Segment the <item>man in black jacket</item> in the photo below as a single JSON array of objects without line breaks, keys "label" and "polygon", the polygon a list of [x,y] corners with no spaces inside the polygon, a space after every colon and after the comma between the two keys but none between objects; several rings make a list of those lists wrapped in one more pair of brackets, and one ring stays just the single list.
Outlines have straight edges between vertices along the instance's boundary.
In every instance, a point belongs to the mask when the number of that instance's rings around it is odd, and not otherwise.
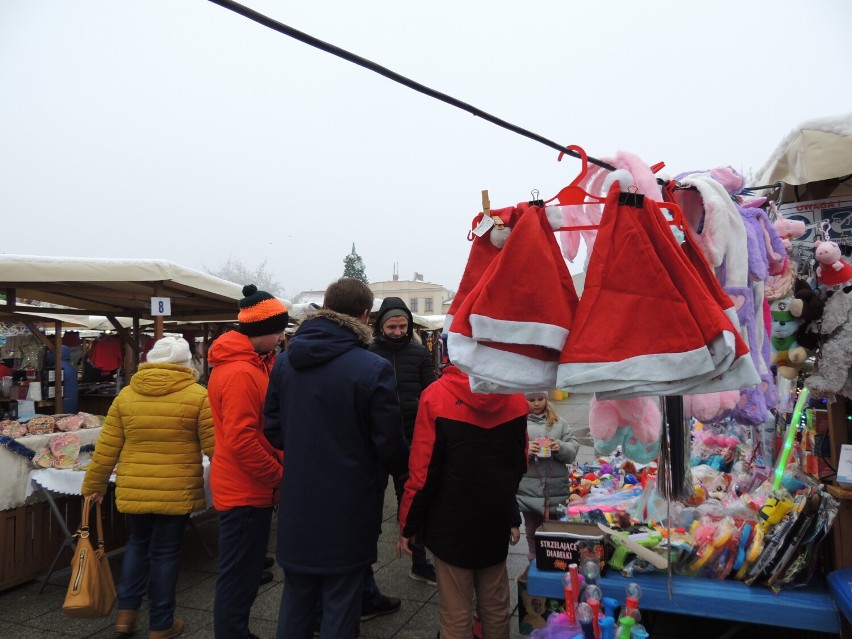
[{"label": "man in black jacket", "polygon": [[[432,358],[427,349],[413,339],[414,323],[412,313],[400,297],[386,297],[377,313],[373,329],[374,339],[369,349],[393,364],[406,441],[411,444],[421,392],[436,379]],[[412,566],[408,577],[433,586],[437,585],[434,566],[427,558],[425,547],[416,541],[412,546]],[[398,503],[402,496],[407,475],[393,477]]]}]

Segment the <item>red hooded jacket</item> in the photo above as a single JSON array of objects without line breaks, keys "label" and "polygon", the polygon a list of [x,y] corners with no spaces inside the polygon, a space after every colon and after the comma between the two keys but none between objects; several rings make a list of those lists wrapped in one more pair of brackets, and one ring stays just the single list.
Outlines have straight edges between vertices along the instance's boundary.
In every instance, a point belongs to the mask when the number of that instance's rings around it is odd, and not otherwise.
[{"label": "red hooded jacket", "polygon": [[523,394],[476,394],[471,392],[468,377],[455,366],[447,366],[439,379],[422,392],[409,459],[409,478],[406,483],[399,516],[401,531],[405,537],[418,536],[434,555],[455,566],[472,569],[493,566],[507,558],[510,528],[521,523],[516,497],[519,482],[527,469],[527,424],[528,404]]},{"label": "red hooded jacket", "polygon": [[283,469],[283,453],[273,448],[264,435],[264,417],[263,410],[273,359],[271,355],[263,356],[255,351],[248,336],[231,330],[215,340],[209,351],[209,363],[213,367],[208,384],[208,395],[214,423],[215,454],[212,460],[210,481],[214,507],[220,511],[240,506],[269,507],[277,504]]}]

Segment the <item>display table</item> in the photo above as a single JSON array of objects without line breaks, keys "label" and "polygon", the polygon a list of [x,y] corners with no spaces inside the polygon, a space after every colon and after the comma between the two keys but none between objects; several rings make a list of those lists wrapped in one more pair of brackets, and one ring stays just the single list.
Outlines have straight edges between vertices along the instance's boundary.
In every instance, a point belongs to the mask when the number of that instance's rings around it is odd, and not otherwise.
[{"label": "display table", "polygon": [[[0,511],[16,508],[24,504],[27,498],[32,492],[30,487],[29,474],[33,467],[31,460],[4,447],[0,447]],[[58,432],[44,435],[27,435],[14,441],[34,451],[48,445],[49,439],[65,433]],[[102,431],[99,427],[90,429],[82,429],[74,432],[78,437],[82,445],[94,444]],[[85,455],[81,455],[82,460],[86,459]]]},{"label": "display table", "polygon": [[[673,597],[669,598],[669,580],[665,574],[645,574],[629,579],[611,571],[598,582],[604,595],[624,601],[626,585],[637,582],[643,589],[639,609],[750,623],[779,626],[828,633],[840,633],[840,621],[832,597],[824,584],[812,584],[805,588],[783,590],[777,595],[764,586],[750,586],[738,581],[697,578],[675,575],[672,580]],[[563,599],[562,572],[539,571],[533,561],[527,574],[527,588],[529,595]]]}]

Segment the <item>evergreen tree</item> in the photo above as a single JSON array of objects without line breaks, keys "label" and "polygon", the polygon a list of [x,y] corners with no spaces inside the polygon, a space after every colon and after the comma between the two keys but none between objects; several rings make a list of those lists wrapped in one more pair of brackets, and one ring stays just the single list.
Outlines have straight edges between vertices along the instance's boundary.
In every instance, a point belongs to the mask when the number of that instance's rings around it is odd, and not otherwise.
[{"label": "evergreen tree", "polygon": [[366,284],[370,284],[365,272],[365,267],[362,259],[357,253],[353,242],[351,253],[344,258],[344,268],[343,277],[347,277],[356,279]]}]

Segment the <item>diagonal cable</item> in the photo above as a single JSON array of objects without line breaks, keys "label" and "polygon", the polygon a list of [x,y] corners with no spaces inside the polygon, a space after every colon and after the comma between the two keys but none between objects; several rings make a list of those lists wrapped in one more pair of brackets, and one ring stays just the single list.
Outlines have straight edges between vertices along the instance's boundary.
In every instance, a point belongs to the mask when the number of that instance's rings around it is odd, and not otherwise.
[{"label": "diagonal cable", "polygon": [[[580,154],[544,137],[501,119],[471,105],[412,80],[376,63],[295,29],[231,0],[210,0],[210,1],[282,34],[358,65],[414,90],[468,112],[478,117],[571,156],[579,158]],[[610,171],[615,170],[614,166],[588,155],[589,162]]]}]

